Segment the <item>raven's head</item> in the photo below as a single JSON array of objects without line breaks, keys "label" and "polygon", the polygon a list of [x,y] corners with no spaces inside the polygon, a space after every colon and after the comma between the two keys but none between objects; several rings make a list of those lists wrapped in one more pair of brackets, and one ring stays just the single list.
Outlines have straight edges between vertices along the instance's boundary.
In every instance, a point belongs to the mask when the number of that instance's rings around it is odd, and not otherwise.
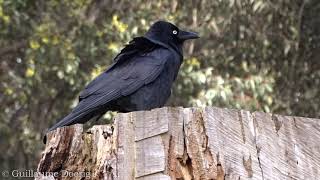
[{"label": "raven's head", "polygon": [[150,28],[145,35],[145,37],[151,40],[163,43],[163,44],[171,46],[171,47],[180,49],[181,48],[184,41],[190,39],[195,39],[200,37],[197,34],[197,33],[186,31],[181,30],[176,26],[168,22],[164,21],[156,21]]}]

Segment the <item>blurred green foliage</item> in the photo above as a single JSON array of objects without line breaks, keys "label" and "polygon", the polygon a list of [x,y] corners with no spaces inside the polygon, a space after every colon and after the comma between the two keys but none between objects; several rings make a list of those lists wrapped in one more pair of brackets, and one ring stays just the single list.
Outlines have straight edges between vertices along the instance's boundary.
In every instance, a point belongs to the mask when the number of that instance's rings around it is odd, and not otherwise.
[{"label": "blurred green foliage", "polygon": [[40,152],[44,147],[41,142],[42,132],[60,118],[68,113],[77,102],[77,96],[84,86],[111,63],[113,58],[132,37],[142,35],[155,20],[164,19],[172,22],[183,28],[200,32],[201,39],[188,43],[185,47],[185,60],[174,87],[172,96],[167,106],[214,106],[255,110],[291,115],[320,117],[320,50],[320,19],[320,3],[316,1],[290,0],[220,0],[178,1],[160,0],[156,1],[102,0],[0,0],[0,98],[1,102],[0,123],[0,169],[34,169],[40,157]]}]

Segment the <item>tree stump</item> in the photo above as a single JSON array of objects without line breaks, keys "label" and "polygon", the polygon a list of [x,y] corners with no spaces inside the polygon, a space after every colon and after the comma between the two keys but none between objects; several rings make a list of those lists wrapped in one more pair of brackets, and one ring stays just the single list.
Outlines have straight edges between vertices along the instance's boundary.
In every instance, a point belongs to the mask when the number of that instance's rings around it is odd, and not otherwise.
[{"label": "tree stump", "polygon": [[91,179],[124,180],[167,180],[171,179],[186,180],[259,179],[281,180],[286,179],[320,179],[320,120],[308,118],[283,116],[259,112],[252,113],[247,111],[209,107],[203,109],[197,108],[170,108],[166,107],[149,111],[141,111],[122,114],[118,114],[113,125],[102,125],[94,126],[85,132],[82,125],[76,125],[60,128],[48,134],[48,140],[37,170],[43,174],[35,179],[39,179]]}]

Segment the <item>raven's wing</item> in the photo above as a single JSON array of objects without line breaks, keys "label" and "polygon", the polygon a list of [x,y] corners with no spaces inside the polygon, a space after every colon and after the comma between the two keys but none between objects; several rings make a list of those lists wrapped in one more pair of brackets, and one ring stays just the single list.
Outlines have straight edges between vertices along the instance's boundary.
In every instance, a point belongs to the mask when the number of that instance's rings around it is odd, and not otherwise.
[{"label": "raven's wing", "polygon": [[[71,113],[51,128],[48,130],[50,131],[59,127],[79,123],[83,123],[92,117],[92,113],[102,108],[111,101],[124,96],[130,95],[143,86],[155,80],[163,70],[166,62],[171,59],[172,54],[170,50],[159,46],[151,51],[143,54],[135,53],[133,57],[130,57],[125,54],[119,55],[120,58],[107,70],[96,78],[80,93],[79,100],[79,104],[75,107]],[[122,53],[132,53],[131,49]]]},{"label": "raven's wing", "polygon": [[[136,37],[124,48],[121,51],[114,59],[114,63],[103,73],[101,74],[88,84],[85,88],[80,94],[79,97],[79,101],[83,100],[84,99],[95,92],[97,89],[101,89],[104,84],[100,82],[110,79],[105,77],[116,74],[121,74],[121,70],[119,69],[122,69],[122,75],[126,76],[129,73],[128,70],[133,70],[128,67],[130,62],[133,61],[138,61],[132,59],[140,58],[145,54],[150,52],[156,48],[160,48],[159,47],[158,45],[151,42],[147,39],[143,37]],[[147,60],[148,62],[146,63],[157,64],[161,64],[163,60],[167,59],[165,57],[161,58],[158,57],[162,54],[161,53],[155,56],[154,56],[155,60]],[[151,54],[149,57],[153,58],[154,57],[150,57],[155,54]],[[139,69],[139,71],[143,72],[143,69]],[[117,70],[113,69],[117,68]],[[131,66],[133,65],[132,63]]]},{"label": "raven's wing", "polygon": [[[97,101],[98,105],[102,105],[113,100],[118,98],[122,96],[126,96],[134,92],[138,89],[144,85],[149,83],[155,80],[159,75],[162,71],[166,62],[170,59],[171,52],[163,48],[159,48],[150,53],[143,55],[137,55],[132,58],[126,62],[119,64],[114,65],[112,69],[109,69],[105,72],[100,75],[91,83],[80,93],[80,104],[87,104],[87,102],[91,105],[93,101]],[[90,106],[84,105],[88,108],[90,108]],[[102,98],[100,100],[96,98]]]}]

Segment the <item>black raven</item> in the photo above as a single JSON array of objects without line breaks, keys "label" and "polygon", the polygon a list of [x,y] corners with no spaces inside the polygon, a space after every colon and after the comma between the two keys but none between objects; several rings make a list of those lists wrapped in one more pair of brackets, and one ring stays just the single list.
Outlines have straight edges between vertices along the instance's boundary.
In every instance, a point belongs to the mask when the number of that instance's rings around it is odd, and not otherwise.
[{"label": "black raven", "polygon": [[134,38],[129,44],[124,47],[121,51],[114,59],[114,63],[104,72],[87,85],[84,90],[80,93],[78,105],[73,109],[71,113],[54,125],[48,131],[54,130],[59,127],[66,126],[78,123],[84,123],[94,117],[98,117],[109,111],[128,112],[142,110],[148,110],[164,106],[171,93],[171,89],[173,82],[176,78],[178,72],[183,59],[182,45],[185,40],[199,38],[196,33],[181,30],[171,23],[163,21],[156,21],[151,27],[144,36]]}]

